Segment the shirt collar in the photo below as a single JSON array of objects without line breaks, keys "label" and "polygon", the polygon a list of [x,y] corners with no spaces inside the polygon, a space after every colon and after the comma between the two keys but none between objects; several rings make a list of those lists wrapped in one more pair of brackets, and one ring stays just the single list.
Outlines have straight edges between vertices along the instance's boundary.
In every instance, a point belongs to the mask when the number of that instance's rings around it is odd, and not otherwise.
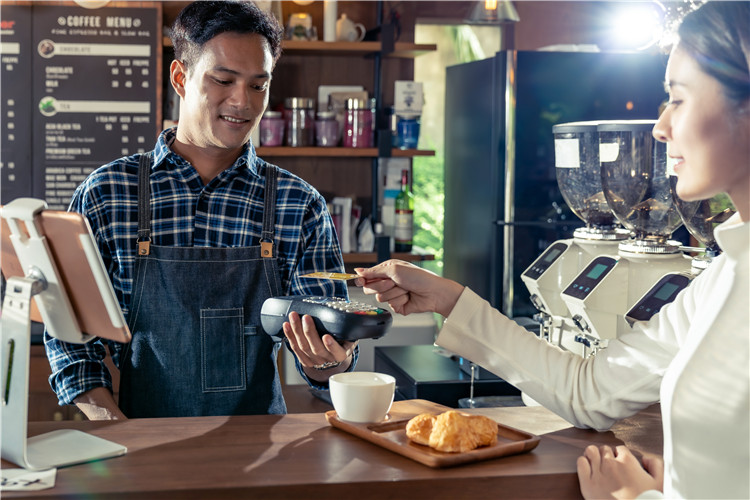
[{"label": "shirt collar", "polygon": [[[164,161],[171,156],[172,157],[182,158],[172,151],[171,146],[176,137],[176,127],[171,127],[161,132],[153,152],[154,158],[152,170],[157,170],[162,168],[166,168],[167,162]],[[245,169],[254,177],[259,178],[258,165],[259,160],[252,142],[248,141],[244,146],[240,154],[232,166],[227,170],[240,170]]]},{"label": "shirt collar", "polygon": [[743,222],[740,217],[740,213],[735,213],[732,217],[714,229],[714,235],[722,251],[735,258],[739,258],[742,254],[747,252],[750,247],[750,222]]}]

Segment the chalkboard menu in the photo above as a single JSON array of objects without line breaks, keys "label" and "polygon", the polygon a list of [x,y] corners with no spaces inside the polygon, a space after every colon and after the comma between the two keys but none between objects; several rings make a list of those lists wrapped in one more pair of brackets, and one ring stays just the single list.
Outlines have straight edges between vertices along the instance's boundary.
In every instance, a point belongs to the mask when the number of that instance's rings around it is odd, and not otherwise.
[{"label": "chalkboard menu", "polygon": [[[119,157],[152,150],[159,128],[156,118],[159,68],[157,64],[161,40],[159,15],[157,8],[109,8],[93,9],[48,5],[34,5],[25,7],[4,6],[2,10],[3,110],[13,101],[15,123],[3,122],[3,148],[2,169],[3,181],[14,179],[6,186],[3,182],[2,203],[21,195],[45,199],[51,209],[66,209],[76,187],[94,169]],[[15,50],[15,66],[5,62],[6,57],[12,58]],[[22,76],[6,83],[11,72]],[[5,157],[6,144],[15,144]],[[19,134],[21,127],[26,127],[29,133]],[[15,22],[11,28],[4,28],[7,22]],[[23,122],[30,116],[30,123]]]},{"label": "chalkboard menu", "polygon": [[27,7],[13,6],[2,6],[0,13],[0,63],[2,67],[0,75],[0,95],[2,115],[0,119],[0,127],[2,135],[2,144],[0,148],[0,203],[6,203],[19,196],[32,196],[32,182],[31,153],[32,149],[31,116],[32,99],[30,85],[32,78],[30,49],[31,45],[31,9]]}]

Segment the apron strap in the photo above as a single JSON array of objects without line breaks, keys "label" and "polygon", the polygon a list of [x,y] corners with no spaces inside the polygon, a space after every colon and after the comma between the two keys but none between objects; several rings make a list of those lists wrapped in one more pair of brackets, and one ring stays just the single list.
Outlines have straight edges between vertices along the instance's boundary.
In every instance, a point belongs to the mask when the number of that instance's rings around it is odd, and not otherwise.
[{"label": "apron strap", "polygon": [[[141,155],[139,162],[138,183],[138,216],[137,255],[150,255],[150,184],[151,152],[148,153]],[[266,164],[266,183],[264,197],[264,209],[261,241],[261,252],[263,258],[274,258],[275,215],[278,169],[275,165]]]},{"label": "apron strap", "polygon": [[151,160],[152,152],[141,155],[139,162],[138,181],[138,222],[137,245],[137,255],[149,255],[150,251],[150,180]]},{"label": "apron strap", "polygon": [[260,241],[261,245],[261,254],[263,258],[274,258],[274,244],[276,199],[277,185],[278,167],[277,166],[266,163],[264,203],[264,210],[262,232]]}]

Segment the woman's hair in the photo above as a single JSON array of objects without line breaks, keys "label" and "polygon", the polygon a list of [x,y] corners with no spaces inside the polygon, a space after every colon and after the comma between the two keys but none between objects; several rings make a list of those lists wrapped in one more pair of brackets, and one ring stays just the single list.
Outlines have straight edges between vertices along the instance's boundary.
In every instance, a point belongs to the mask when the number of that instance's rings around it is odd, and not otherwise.
[{"label": "woman's hair", "polygon": [[705,3],[698,9],[687,14],[682,21],[678,30],[679,41],[678,46],[696,60],[702,70],[720,82],[727,98],[738,106],[747,102],[750,97],[750,1],[719,1],[713,0]]},{"label": "woman's hair", "polygon": [[273,16],[262,11],[253,2],[242,0],[228,0],[224,1],[195,1],[183,9],[177,17],[171,29],[170,36],[172,40],[176,59],[181,61],[190,69],[200,56],[204,45],[218,35],[227,32],[250,34],[256,33],[265,37],[269,45],[274,64],[281,55],[281,44],[283,31],[278,22]]}]

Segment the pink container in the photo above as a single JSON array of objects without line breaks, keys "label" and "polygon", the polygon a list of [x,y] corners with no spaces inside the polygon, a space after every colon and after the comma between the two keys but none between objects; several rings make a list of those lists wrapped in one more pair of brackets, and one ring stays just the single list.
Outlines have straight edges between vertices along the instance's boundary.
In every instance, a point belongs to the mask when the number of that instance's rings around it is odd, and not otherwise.
[{"label": "pink container", "polygon": [[285,123],[281,112],[273,111],[267,111],[263,116],[260,123],[260,142],[262,146],[281,146],[283,143]]},{"label": "pink container", "polygon": [[352,98],[347,100],[346,104],[345,123],[343,139],[343,147],[364,148],[372,147],[372,113],[366,100],[360,99]]},{"label": "pink container", "polygon": [[333,112],[322,111],[318,113],[316,124],[316,137],[317,145],[323,147],[333,147],[338,145],[338,123]]}]

